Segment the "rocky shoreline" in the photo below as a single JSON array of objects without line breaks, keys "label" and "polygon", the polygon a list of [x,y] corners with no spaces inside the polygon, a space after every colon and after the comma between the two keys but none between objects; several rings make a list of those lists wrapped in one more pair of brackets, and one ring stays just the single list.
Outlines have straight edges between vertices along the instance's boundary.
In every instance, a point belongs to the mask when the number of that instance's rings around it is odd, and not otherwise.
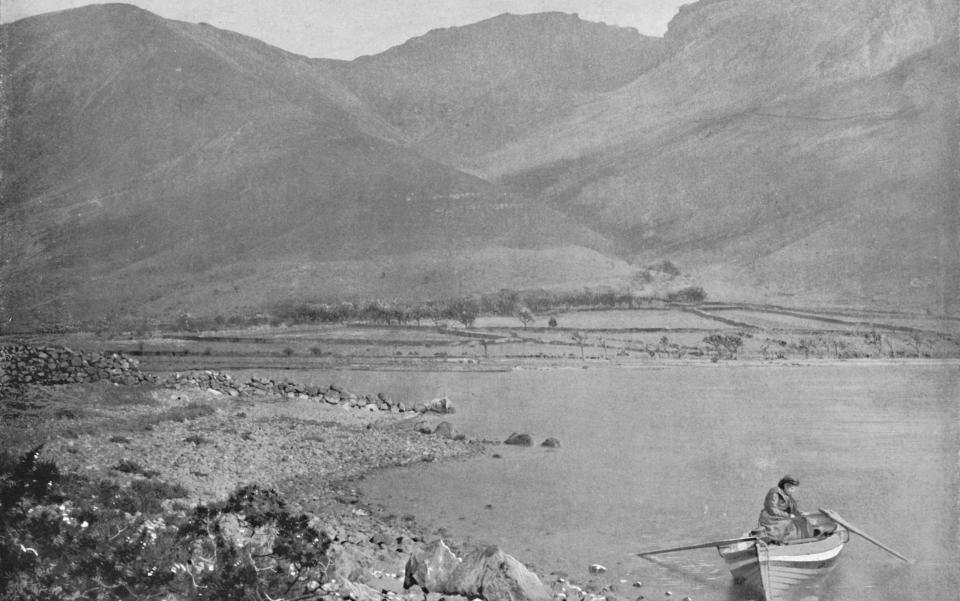
[{"label": "rocky shoreline", "polygon": [[[54,461],[64,473],[76,473],[92,481],[112,481],[125,488],[152,479],[182,486],[186,495],[163,501],[164,511],[184,515],[200,504],[222,501],[238,488],[251,485],[277,491],[291,511],[304,513],[330,540],[329,565],[315,587],[316,598],[370,600],[402,597],[411,600],[480,597],[490,601],[558,598],[578,600],[595,596],[557,577],[545,584],[502,550],[470,548],[448,538],[441,547],[477,564],[458,573],[456,583],[470,582],[459,591],[451,578],[442,590],[422,588],[415,575],[438,545],[437,536],[419,528],[411,516],[376,517],[364,504],[352,484],[375,470],[416,463],[464,458],[485,452],[493,442],[472,440],[457,431],[444,415],[455,410],[447,399],[401,405],[383,394],[363,395],[347,392],[334,385],[324,390],[270,388],[254,393],[239,385],[235,395],[220,389],[230,376],[208,372],[175,375],[165,379],[139,378],[137,364],[125,357],[106,358],[121,372],[97,382],[81,381],[57,371],[57,365],[84,370],[84,362],[66,351],[30,350],[25,361],[22,349],[17,354],[6,350],[6,365],[32,366],[28,373],[46,375],[24,383],[23,371],[5,369],[6,383],[18,382],[16,389],[4,386],[2,426],[7,453],[23,452],[26,444],[43,443],[42,458]],[[482,578],[487,578],[487,595],[483,594]]]}]

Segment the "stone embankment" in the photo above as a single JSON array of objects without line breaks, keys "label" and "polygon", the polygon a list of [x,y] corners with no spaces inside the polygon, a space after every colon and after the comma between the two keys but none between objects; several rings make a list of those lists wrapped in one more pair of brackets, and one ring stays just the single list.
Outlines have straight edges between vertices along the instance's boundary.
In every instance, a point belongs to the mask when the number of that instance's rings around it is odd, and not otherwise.
[{"label": "stone embankment", "polygon": [[16,345],[0,347],[0,390],[16,389],[26,385],[49,385],[94,382],[104,380],[120,384],[133,385],[154,381],[155,377],[140,370],[138,360],[121,353],[85,353],[64,347]]}]

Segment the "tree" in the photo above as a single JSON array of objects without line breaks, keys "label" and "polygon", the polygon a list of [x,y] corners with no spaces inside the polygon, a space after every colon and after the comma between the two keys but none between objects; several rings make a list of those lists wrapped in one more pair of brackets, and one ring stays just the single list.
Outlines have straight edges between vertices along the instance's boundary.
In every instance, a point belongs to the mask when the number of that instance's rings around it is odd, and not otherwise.
[{"label": "tree", "polygon": [[479,300],[469,297],[454,300],[449,306],[447,312],[448,316],[462,323],[466,327],[471,327],[480,313]]},{"label": "tree", "polygon": [[582,331],[576,331],[571,337],[575,343],[577,343],[580,349],[581,355],[581,360],[585,360],[584,350],[584,346],[587,341],[587,337]]},{"label": "tree", "polygon": [[736,358],[736,356],[743,343],[742,339],[740,335],[723,336],[723,345],[731,358]]},{"label": "tree", "polygon": [[721,359],[724,346],[723,336],[719,334],[713,334],[703,339],[703,342],[709,346],[715,360]]},{"label": "tree", "polygon": [[552,328],[557,327],[558,323],[557,319],[555,317],[551,317],[548,321],[548,326]]},{"label": "tree", "polygon": [[707,295],[703,288],[698,286],[690,286],[668,294],[666,300],[670,302],[691,303],[700,303],[707,299]]},{"label": "tree", "polygon": [[666,336],[662,336],[659,341],[658,348],[658,352],[662,353],[667,356],[669,356],[669,338]]},{"label": "tree", "polygon": [[529,308],[523,306],[518,309],[516,316],[521,322],[524,328],[526,328],[528,324],[533,323],[535,319],[532,313]]},{"label": "tree", "polygon": [[913,333],[910,338],[914,344],[917,358],[921,358],[921,347],[924,343],[922,335],[918,333]]}]

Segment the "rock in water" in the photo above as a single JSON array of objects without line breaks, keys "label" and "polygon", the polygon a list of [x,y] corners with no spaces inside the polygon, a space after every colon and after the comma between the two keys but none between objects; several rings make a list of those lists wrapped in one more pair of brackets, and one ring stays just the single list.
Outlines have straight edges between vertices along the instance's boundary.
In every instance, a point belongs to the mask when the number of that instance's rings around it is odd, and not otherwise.
[{"label": "rock in water", "polygon": [[532,446],[533,443],[531,435],[527,434],[512,433],[504,442],[504,444],[522,446]]},{"label": "rock in water", "polygon": [[560,441],[556,438],[550,437],[543,441],[541,444],[542,447],[553,448],[560,448]]}]

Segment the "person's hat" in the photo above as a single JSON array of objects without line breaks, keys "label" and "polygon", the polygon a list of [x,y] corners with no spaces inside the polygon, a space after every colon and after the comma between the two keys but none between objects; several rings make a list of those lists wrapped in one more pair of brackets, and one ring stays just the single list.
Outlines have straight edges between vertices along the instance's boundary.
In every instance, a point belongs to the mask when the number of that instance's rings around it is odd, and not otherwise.
[{"label": "person's hat", "polygon": [[782,488],[786,486],[799,486],[799,480],[789,475],[785,475],[781,479],[778,484],[779,487]]}]

